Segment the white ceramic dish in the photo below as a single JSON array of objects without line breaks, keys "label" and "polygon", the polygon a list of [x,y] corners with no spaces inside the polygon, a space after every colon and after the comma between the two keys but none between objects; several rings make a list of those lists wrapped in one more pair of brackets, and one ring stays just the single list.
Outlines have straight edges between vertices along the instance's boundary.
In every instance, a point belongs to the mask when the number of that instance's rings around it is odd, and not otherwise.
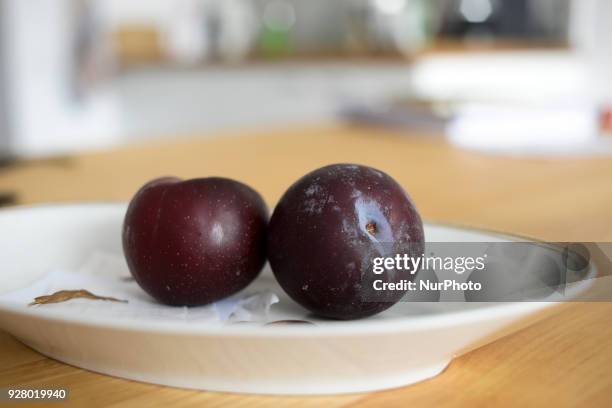
[{"label": "white ceramic dish", "polygon": [[[445,368],[453,357],[527,325],[555,303],[531,302],[495,304],[463,303],[401,303],[375,317],[357,321],[316,321],[316,325],[279,325],[267,326],[247,324],[221,325],[196,324],[192,321],[135,317],[110,318],[106,315],[72,309],[33,307],[13,302],[0,302],[0,327],[42,354],[69,364],[109,375],[170,386],[219,391],[274,394],[320,394],[360,392],[403,386],[435,376]],[[2,264],[0,295],[25,287],[39,280],[53,268],[76,269],[94,250],[121,254],[120,231],[125,204],[89,204],[8,209],[0,212],[0,257]],[[512,238],[486,232],[439,225],[426,225],[426,236],[429,241],[504,241]],[[271,320],[312,318],[301,308],[285,297],[268,271],[253,283],[254,288],[270,288],[280,296],[280,302],[271,309]]]}]

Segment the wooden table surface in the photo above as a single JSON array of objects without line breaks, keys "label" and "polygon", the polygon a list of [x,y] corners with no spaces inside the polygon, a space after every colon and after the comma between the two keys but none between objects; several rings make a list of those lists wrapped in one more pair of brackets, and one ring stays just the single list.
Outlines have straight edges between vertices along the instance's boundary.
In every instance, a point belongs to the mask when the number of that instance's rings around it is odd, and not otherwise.
[{"label": "wooden table surface", "polygon": [[[61,159],[25,162],[0,170],[0,191],[11,190],[17,193],[20,204],[64,201],[127,200],[140,185],[151,178],[162,175],[189,177],[220,175],[244,181],[260,191],[271,207],[294,180],[316,167],[335,162],[356,162],[380,168],[393,176],[410,192],[424,218],[495,229],[555,241],[612,241],[612,158],[545,160],[500,158],[454,149],[438,138],[374,129],[329,125],[320,127],[302,126],[253,132],[238,132],[217,137],[192,137],[168,139],[101,152],[77,155]],[[256,406],[463,406],[612,406],[612,303],[575,303],[558,306],[553,315],[521,331],[455,359],[445,372],[433,379],[411,386],[383,392],[325,397],[275,397],[239,395],[181,390],[139,383],[92,373],[50,360],[25,347],[6,334],[0,334],[0,386],[49,386],[70,388],[70,405],[109,406]]]}]

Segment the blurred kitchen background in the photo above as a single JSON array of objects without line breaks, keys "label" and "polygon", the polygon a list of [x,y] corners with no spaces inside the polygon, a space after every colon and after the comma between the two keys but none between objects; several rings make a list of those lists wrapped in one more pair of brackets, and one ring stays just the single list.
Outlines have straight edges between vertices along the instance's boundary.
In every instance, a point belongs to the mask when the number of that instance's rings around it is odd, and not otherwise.
[{"label": "blurred kitchen background", "polygon": [[104,0],[0,0],[0,156],[8,160],[99,148],[153,138],[207,135],[223,129],[334,121],[417,130],[419,134],[444,135],[457,146],[495,153],[524,154],[607,154],[612,152],[608,135],[612,120],[609,105],[612,97],[612,2],[603,0]]}]

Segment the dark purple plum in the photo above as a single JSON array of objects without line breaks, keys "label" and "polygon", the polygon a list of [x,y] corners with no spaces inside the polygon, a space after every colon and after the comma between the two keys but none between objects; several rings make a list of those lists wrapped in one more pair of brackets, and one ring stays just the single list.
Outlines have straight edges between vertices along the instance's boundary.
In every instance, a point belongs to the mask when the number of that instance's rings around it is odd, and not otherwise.
[{"label": "dark purple plum", "polygon": [[372,274],[373,259],[377,257],[393,257],[397,254],[415,256],[422,255],[424,240],[422,222],[413,202],[399,184],[386,174],[370,167],[348,164],[335,164],[318,169],[302,177],[287,190],[276,207],[270,221],[268,233],[268,258],[277,280],[290,297],[316,315],[337,319],[354,319],[373,315],[386,309],[401,299],[403,291],[373,292],[372,283],[376,278],[385,282],[398,282],[404,279],[411,281],[415,278],[408,270],[393,270],[380,275]]},{"label": "dark purple plum", "polygon": [[129,270],[141,288],[158,301],[170,305],[194,306],[208,304],[233,294],[246,287],[260,272],[265,262],[266,233],[268,214],[266,206],[260,195],[250,187],[233,180],[222,178],[205,178],[182,181],[176,178],[160,178],[145,184],[136,194],[131,201],[126,214],[123,227],[123,247]]}]

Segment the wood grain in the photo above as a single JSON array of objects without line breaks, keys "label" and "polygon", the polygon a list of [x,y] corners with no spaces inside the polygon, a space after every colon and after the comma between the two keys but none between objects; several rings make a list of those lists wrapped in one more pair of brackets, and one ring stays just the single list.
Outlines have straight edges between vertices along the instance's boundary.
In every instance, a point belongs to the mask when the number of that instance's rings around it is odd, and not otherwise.
[{"label": "wood grain", "polygon": [[[585,159],[523,160],[489,156],[454,149],[438,138],[425,135],[410,135],[384,130],[330,125],[321,127],[306,126],[227,134],[222,137],[185,137],[70,157],[65,160],[26,162],[0,171],[0,190],[14,190],[22,204],[71,201],[127,200],[140,185],[150,178],[169,174],[187,177],[218,175],[239,179],[258,189],[271,207],[294,180],[318,166],[335,162],[355,162],[375,166],[394,176],[411,193],[424,218],[495,229],[555,241],[612,241],[612,158]],[[526,329],[457,358],[444,373],[434,379],[408,387],[384,392],[326,397],[266,397],[200,392],[167,388],[123,380],[88,372],[50,360],[23,346],[6,334],[0,334],[0,386],[52,386],[70,388],[71,394],[68,405],[115,406],[304,406],[542,406],[612,406],[612,303],[570,303],[559,307],[553,315]]]}]

